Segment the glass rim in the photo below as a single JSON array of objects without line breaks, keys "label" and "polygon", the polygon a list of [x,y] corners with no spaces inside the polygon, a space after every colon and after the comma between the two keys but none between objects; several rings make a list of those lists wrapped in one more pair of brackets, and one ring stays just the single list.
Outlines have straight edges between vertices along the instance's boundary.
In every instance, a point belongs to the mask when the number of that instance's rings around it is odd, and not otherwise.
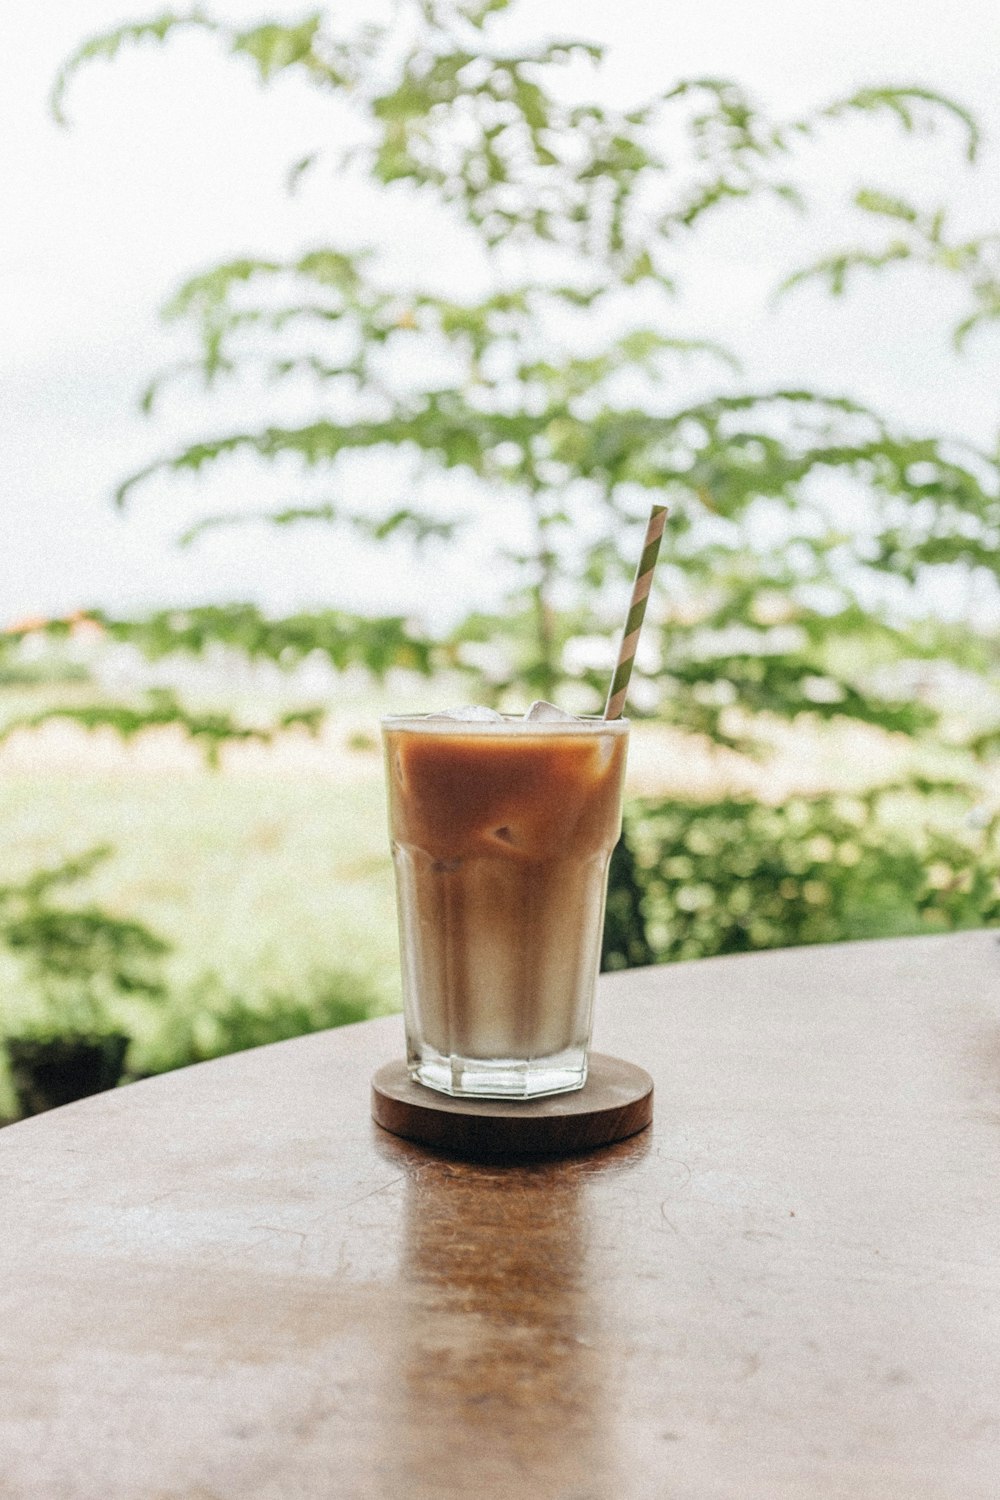
[{"label": "glass rim", "polygon": [[624,717],[608,720],[599,715],[574,717],[563,720],[526,720],[522,714],[503,715],[500,720],[483,720],[450,718],[441,713],[386,715],[378,720],[383,731],[404,730],[420,733],[492,735],[504,734],[510,737],[524,737],[542,735],[610,733],[617,736],[626,733],[631,726],[631,721]]}]

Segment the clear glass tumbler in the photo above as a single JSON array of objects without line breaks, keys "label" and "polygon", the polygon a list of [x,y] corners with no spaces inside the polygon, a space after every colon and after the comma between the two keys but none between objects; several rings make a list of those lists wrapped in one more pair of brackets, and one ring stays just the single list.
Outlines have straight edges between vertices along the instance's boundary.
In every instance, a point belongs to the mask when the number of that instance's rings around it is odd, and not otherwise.
[{"label": "clear glass tumbler", "polygon": [[598,972],[609,859],[621,832],[621,810],[628,732],[627,721],[506,719],[485,721],[430,716],[383,719],[392,848],[396,875],[408,1065],[412,1078],[452,1096],[527,1098],[578,1089],[586,1080],[595,981]]}]

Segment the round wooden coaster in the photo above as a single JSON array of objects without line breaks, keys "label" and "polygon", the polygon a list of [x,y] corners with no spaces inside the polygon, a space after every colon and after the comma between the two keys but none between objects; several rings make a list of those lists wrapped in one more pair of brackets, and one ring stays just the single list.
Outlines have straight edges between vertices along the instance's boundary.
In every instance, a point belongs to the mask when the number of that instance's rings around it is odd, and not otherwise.
[{"label": "round wooden coaster", "polygon": [[376,1072],[372,1080],[372,1117],[384,1129],[406,1139],[471,1158],[523,1157],[565,1155],[618,1142],[644,1129],[652,1120],[653,1080],[642,1068],[611,1056],[593,1053],[590,1059],[587,1082],[581,1090],[533,1100],[467,1099],[452,1098],[410,1080],[404,1061],[390,1062]]}]

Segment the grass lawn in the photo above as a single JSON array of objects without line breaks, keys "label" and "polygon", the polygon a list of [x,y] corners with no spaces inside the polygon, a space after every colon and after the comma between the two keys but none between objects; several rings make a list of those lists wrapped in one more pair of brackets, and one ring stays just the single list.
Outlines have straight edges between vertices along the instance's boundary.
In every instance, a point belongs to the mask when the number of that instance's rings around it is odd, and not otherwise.
[{"label": "grass lawn", "polygon": [[[176,945],[170,964],[171,987],[180,994],[207,973],[217,974],[229,989],[252,997],[267,991],[295,993],[317,969],[357,974],[360,992],[377,996],[376,1009],[392,1010],[398,1003],[398,973],[391,865],[387,840],[380,757],[346,780],[282,774],[215,775],[205,772],[128,776],[88,773],[4,776],[0,783],[0,883],[106,842],[117,850],[87,883],[86,896],[120,913],[145,921]],[[15,964],[0,960],[0,1014],[15,1014],[24,1002]]]},{"label": "grass lawn", "polygon": [[390,1005],[396,982],[395,929],[391,869],[379,765],[372,777],[345,785],[317,778],[193,776],[124,779],[85,775],[8,779],[0,784],[0,821],[4,829],[3,873],[13,877],[105,842],[117,851],[88,883],[92,898],[151,924],[177,946],[172,975],[182,982],[214,969],[236,986],[291,981],[314,967],[357,967],[380,985]]}]

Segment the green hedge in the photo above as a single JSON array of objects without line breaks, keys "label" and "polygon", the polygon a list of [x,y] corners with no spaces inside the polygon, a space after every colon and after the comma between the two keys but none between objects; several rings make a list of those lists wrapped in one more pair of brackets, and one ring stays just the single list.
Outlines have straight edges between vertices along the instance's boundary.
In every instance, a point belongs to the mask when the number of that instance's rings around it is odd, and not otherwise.
[{"label": "green hedge", "polygon": [[711,803],[683,800],[635,802],[627,809],[623,853],[612,866],[603,968],[612,969],[778,947],[951,930],[1000,923],[1000,815],[978,816],[965,789],[945,784],[911,783],[878,787],[860,795],[794,796],[778,807],[735,797]]}]

